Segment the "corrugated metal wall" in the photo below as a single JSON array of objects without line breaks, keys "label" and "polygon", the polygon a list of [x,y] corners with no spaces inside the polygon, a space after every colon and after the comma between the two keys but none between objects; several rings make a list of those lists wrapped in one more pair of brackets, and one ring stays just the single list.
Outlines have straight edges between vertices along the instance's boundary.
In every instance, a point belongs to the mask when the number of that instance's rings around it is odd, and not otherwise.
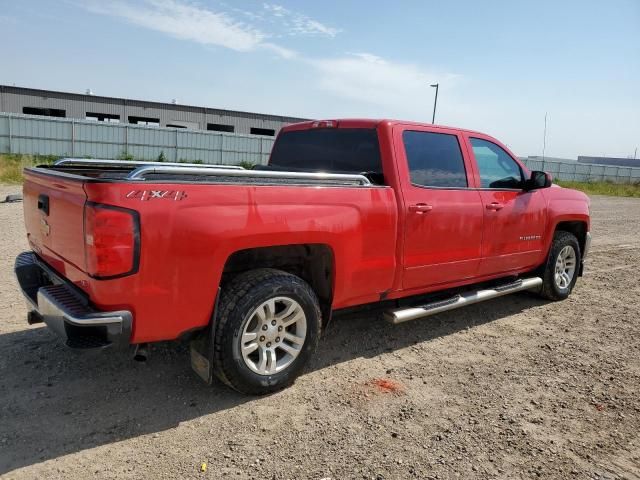
[{"label": "corrugated metal wall", "polygon": [[72,119],[85,120],[88,112],[114,115],[118,115],[120,124],[128,123],[129,116],[156,118],[163,128],[172,123],[206,131],[208,123],[234,126],[236,134],[250,134],[253,127],[271,129],[277,133],[284,125],[305,120],[299,118],[219,109],[136,100],[40,90],[0,85],[0,112],[22,114],[25,107],[43,108],[65,110],[65,118]]},{"label": "corrugated metal wall", "polygon": [[[235,164],[246,161],[256,164],[266,164],[275,139],[268,137],[221,133],[204,131],[103,123],[0,113],[0,153],[36,154],[114,159],[127,153],[140,160],[155,160],[162,152],[168,161],[198,161],[215,164]],[[559,180],[594,181],[610,181],[620,183],[640,183],[640,168],[613,166],[531,159],[522,159],[530,170],[545,170]]]},{"label": "corrugated metal wall", "polygon": [[163,152],[167,161],[198,161],[215,164],[236,164],[242,161],[246,161],[256,164],[266,164],[274,139],[270,137],[179,129],[125,125],[0,113],[0,153],[16,153],[38,155],[51,155],[113,159],[129,154],[140,160],[155,160]]},{"label": "corrugated metal wall", "polygon": [[551,173],[554,179],[569,181],[591,182],[598,181],[609,181],[617,183],[640,183],[640,168],[611,166],[579,163],[574,161],[568,162],[563,162],[543,160],[521,159],[530,170],[541,170]]}]

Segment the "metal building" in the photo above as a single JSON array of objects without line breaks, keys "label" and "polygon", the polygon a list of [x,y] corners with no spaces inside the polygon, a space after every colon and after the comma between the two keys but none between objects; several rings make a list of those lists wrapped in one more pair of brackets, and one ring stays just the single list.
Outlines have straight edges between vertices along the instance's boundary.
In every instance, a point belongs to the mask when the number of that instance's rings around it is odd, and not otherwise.
[{"label": "metal building", "polygon": [[70,93],[0,85],[0,112],[13,113],[113,123],[123,123],[147,126],[152,126],[268,136],[274,137],[284,125],[306,120],[306,119],[193,106],[94,95],[89,91],[85,94]]},{"label": "metal building", "polygon": [[640,167],[640,159],[630,158],[608,157],[579,156],[578,156],[578,162],[588,164],[596,164],[613,166],[630,167],[634,167],[636,168]]}]

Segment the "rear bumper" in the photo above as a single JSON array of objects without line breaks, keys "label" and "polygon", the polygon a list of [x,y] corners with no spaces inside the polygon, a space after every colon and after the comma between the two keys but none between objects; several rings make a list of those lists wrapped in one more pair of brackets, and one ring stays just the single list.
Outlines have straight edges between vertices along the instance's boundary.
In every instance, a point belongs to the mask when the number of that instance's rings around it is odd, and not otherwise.
[{"label": "rear bumper", "polygon": [[132,315],[130,311],[98,311],[92,307],[87,297],[68,281],[54,272],[32,252],[22,252],[16,259],[14,271],[29,308],[28,323],[46,322],[47,326],[57,333],[68,347],[82,351],[101,349],[112,346],[119,347],[127,346],[131,335]]}]

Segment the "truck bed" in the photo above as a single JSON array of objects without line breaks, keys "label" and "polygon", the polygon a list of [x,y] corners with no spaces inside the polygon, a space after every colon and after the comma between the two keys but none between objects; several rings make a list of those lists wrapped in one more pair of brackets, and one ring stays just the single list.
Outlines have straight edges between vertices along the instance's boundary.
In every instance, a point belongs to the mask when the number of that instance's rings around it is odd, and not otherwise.
[{"label": "truck bed", "polygon": [[262,185],[299,185],[372,186],[370,180],[364,175],[327,173],[315,173],[296,171],[249,170],[236,166],[149,162],[141,162],[64,158],[51,165],[41,165],[35,168],[36,171],[62,174],[68,176],[81,177],[86,180],[118,181],[181,182],[193,182],[219,184],[240,183]]}]

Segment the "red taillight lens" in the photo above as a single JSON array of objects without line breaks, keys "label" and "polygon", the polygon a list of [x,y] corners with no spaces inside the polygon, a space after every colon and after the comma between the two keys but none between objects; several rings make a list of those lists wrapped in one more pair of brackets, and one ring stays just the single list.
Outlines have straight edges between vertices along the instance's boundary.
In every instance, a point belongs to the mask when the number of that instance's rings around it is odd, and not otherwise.
[{"label": "red taillight lens", "polygon": [[107,277],[118,276],[133,273],[137,270],[137,263],[139,235],[139,229],[137,212],[131,210],[97,204],[86,204],[85,209],[85,249],[87,273],[95,277]]}]

